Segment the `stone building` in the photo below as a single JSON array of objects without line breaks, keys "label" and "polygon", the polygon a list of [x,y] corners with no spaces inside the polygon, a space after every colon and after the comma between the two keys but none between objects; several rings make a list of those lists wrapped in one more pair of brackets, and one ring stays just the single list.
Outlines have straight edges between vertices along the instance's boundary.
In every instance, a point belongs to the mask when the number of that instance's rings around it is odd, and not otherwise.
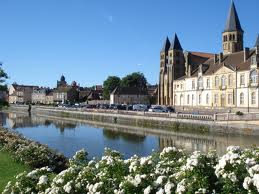
[{"label": "stone building", "polygon": [[149,98],[147,90],[142,90],[138,88],[134,87],[116,87],[110,95],[110,104],[149,104]]},{"label": "stone building", "polygon": [[222,35],[222,46],[223,52],[216,54],[197,52],[184,51],[176,34],[172,42],[167,38],[160,53],[160,72],[158,92],[158,104],[165,105],[171,105],[182,108],[193,108],[197,107],[204,108],[219,108],[223,109],[232,107],[235,108],[259,108],[258,70],[259,64],[259,35],[253,48],[244,48],[243,37],[244,32],[241,25],[234,3],[232,1],[227,20],[226,25]]},{"label": "stone building", "polygon": [[9,103],[13,103],[11,104],[18,103],[31,103],[32,101],[32,96],[33,90],[40,88],[37,86],[19,85],[15,83],[11,85],[9,89]]},{"label": "stone building", "polygon": [[77,89],[71,86],[68,86],[62,87],[61,86],[55,89],[54,88],[53,95],[53,102],[57,104],[63,103],[61,104],[68,103],[73,103],[78,101],[79,97],[79,93]]},{"label": "stone building", "polygon": [[[48,88],[37,88],[33,90],[32,95],[32,103],[39,104],[53,104],[53,95],[52,91]],[[51,95],[50,95],[52,92],[52,98],[51,100]]]}]

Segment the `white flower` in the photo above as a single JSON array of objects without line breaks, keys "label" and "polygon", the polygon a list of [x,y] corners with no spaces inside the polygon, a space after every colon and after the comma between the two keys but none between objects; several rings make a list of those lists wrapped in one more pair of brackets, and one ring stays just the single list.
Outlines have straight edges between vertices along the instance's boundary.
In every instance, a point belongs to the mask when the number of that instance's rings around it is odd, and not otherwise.
[{"label": "white flower", "polygon": [[164,189],[160,188],[159,191],[156,192],[156,194],[164,194]]},{"label": "white flower", "polygon": [[259,174],[255,174],[253,178],[253,183],[255,187],[256,187],[258,192],[259,192]]},{"label": "white flower", "polygon": [[47,184],[48,180],[48,177],[46,175],[42,175],[39,179],[38,185],[43,185]]},{"label": "white flower", "polygon": [[73,182],[69,181],[63,188],[66,193],[70,193],[72,189],[71,183]]},{"label": "white flower", "polygon": [[246,190],[249,190],[249,186],[253,183],[252,179],[249,177],[247,177],[244,179],[243,186]]},{"label": "white flower", "polygon": [[150,186],[146,187],[144,190],[144,194],[150,194],[150,193],[152,189],[152,187]]},{"label": "white flower", "polygon": [[185,192],[186,188],[186,181],[184,178],[182,181],[177,184],[176,193],[181,194],[183,194]]},{"label": "white flower", "polygon": [[163,183],[163,179],[167,177],[163,176],[159,176],[155,182],[155,183],[159,185]]},{"label": "white flower", "polygon": [[167,182],[164,188],[165,189],[165,193],[167,194],[171,194],[171,190],[174,186],[174,184],[169,182]]}]

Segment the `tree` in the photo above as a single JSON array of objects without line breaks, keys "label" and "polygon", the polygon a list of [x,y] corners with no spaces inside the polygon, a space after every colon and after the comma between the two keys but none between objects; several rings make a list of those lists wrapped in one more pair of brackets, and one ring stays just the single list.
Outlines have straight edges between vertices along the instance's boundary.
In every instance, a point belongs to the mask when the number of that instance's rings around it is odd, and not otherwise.
[{"label": "tree", "polygon": [[128,75],[123,78],[122,78],[121,82],[121,86],[124,87],[136,87],[142,89],[146,89],[147,87],[147,81],[143,73],[138,72],[134,72],[134,73]]},{"label": "tree", "polygon": [[110,94],[116,87],[120,86],[121,79],[119,77],[115,76],[110,76],[104,81],[103,86],[103,95],[104,99],[108,99],[106,100],[110,99]]},{"label": "tree", "polygon": [[0,91],[7,91],[7,85],[5,83],[6,79],[8,79],[8,77],[7,73],[3,70],[2,65],[0,62]]}]

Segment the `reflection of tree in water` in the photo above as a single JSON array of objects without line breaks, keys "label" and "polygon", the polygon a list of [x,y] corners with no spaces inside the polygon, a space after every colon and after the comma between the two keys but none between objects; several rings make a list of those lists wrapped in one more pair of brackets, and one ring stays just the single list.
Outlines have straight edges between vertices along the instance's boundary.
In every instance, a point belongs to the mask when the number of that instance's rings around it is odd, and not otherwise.
[{"label": "reflection of tree in water", "polygon": [[61,133],[65,133],[63,132],[67,129],[70,130],[75,129],[77,125],[72,123],[60,122],[53,122],[54,126],[59,129]]},{"label": "reflection of tree in water", "polygon": [[44,125],[48,127],[49,126],[53,123],[49,120],[46,120],[44,124]]},{"label": "reflection of tree in water", "polygon": [[115,130],[111,129],[105,128],[103,130],[103,135],[109,139],[113,139],[112,140],[121,138],[126,141],[131,142],[143,142],[145,140],[146,136],[144,135],[142,135],[130,133],[129,133]]}]

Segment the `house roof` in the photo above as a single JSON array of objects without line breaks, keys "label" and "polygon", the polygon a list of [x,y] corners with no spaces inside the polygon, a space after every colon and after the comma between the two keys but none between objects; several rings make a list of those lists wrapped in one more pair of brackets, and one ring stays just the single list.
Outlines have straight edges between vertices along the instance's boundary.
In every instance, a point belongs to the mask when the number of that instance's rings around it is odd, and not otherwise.
[{"label": "house roof", "polygon": [[116,87],[112,92],[111,94],[126,95],[148,95],[148,94],[147,90],[143,90],[139,88],[135,87]]},{"label": "house roof", "polygon": [[170,41],[169,40],[167,36],[166,39],[161,50],[161,52],[167,52],[169,49],[171,45]]},{"label": "house roof", "polygon": [[234,2],[232,0],[231,6],[229,12],[229,14],[227,18],[227,22],[226,23],[224,32],[239,31],[243,32],[243,30],[241,26],[240,22],[235,6]]},{"label": "house roof", "polygon": [[65,87],[61,86],[57,88],[52,92],[58,93],[59,92],[67,92],[71,90],[72,89],[76,89],[70,86],[63,86]]},{"label": "house roof", "polygon": [[176,33],[175,34],[170,47],[170,50],[181,50],[182,51],[183,50],[179,40]]},{"label": "house roof", "polygon": [[27,88],[36,89],[40,87],[38,86],[24,85],[12,84],[12,86],[13,86],[15,90],[24,90],[22,89]]}]

